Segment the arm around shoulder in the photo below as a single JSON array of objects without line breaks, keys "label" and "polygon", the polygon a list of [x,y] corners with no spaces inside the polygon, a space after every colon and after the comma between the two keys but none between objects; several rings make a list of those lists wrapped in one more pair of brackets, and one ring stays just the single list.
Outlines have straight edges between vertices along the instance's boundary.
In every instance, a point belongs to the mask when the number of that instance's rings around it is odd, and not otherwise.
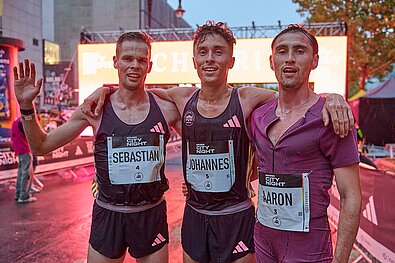
[{"label": "arm around shoulder", "polygon": [[249,116],[253,111],[253,110],[262,105],[275,99],[276,93],[275,91],[269,90],[264,88],[250,87],[241,87],[243,88],[239,88],[239,91],[241,103],[243,107],[243,109],[247,116],[244,117],[248,118]]}]

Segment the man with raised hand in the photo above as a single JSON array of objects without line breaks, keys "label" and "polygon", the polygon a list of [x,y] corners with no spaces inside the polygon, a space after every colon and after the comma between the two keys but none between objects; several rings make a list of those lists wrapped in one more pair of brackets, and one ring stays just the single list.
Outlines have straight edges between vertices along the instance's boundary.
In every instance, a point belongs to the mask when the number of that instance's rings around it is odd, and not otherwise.
[{"label": "man with raised hand", "polygon": [[[272,43],[272,54],[270,58],[270,65],[275,74],[279,84],[279,98],[256,109],[251,116],[251,132],[258,159],[259,180],[257,220],[254,234],[255,240],[256,258],[258,262],[272,263],[279,262],[347,262],[358,230],[361,202],[361,197],[358,165],[359,161],[355,129],[343,138],[339,138],[331,127],[324,127],[321,113],[326,101],[313,92],[308,85],[310,72],[318,66],[318,43],[314,36],[299,25],[290,25],[276,36]],[[330,202],[329,190],[332,185],[333,174],[336,179],[336,184],[340,194],[340,213],[336,246],[334,257],[332,251],[331,233],[328,221],[327,208]]]},{"label": "man with raised hand", "polygon": [[168,262],[168,242],[169,238],[166,211],[166,203],[163,197],[164,192],[169,188],[167,179],[164,173],[164,163],[166,151],[166,144],[170,136],[169,124],[180,131],[180,116],[174,104],[159,98],[144,89],[145,80],[152,67],[151,56],[151,43],[148,35],[141,33],[125,33],[117,39],[116,54],[113,58],[114,67],[118,70],[119,89],[105,101],[103,111],[99,118],[92,118],[84,114],[80,105],[66,123],[48,133],[44,132],[39,125],[35,114],[33,101],[39,93],[42,83],[42,78],[35,84],[36,73],[34,64],[26,60],[19,63],[19,75],[17,67],[14,67],[15,93],[21,108],[24,129],[33,153],[43,155],[73,140],[88,126],[92,126],[95,134],[94,158],[99,192],[94,204],[88,254],[88,262],[123,262],[126,250],[140,262]]},{"label": "man with raised hand", "polygon": [[[252,190],[250,183],[251,164],[246,122],[255,108],[275,98],[275,92],[253,87],[234,88],[227,84],[228,71],[234,66],[233,48],[236,41],[232,33],[224,23],[215,23],[211,21],[197,29],[193,43],[193,62],[201,82],[201,89],[193,88],[172,88],[167,90],[153,89],[154,94],[175,103],[182,116],[182,147],[184,176],[188,191],[182,227],[182,243],[184,251],[184,262],[255,262],[253,235],[253,227],[255,222],[254,207],[251,200]],[[340,119],[340,122],[346,121],[347,125],[335,126],[343,135],[349,131],[349,116],[353,125],[352,115],[344,100],[338,101],[339,95],[330,95],[329,105],[335,101],[336,106],[329,106],[334,109],[340,106],[340,111],[332,110],[332,120]],[[93,101],[99,100],[95,112],[99,113],[103,99],[110,89],[103,87],[86,100],[85,108],[90,109]]]}]

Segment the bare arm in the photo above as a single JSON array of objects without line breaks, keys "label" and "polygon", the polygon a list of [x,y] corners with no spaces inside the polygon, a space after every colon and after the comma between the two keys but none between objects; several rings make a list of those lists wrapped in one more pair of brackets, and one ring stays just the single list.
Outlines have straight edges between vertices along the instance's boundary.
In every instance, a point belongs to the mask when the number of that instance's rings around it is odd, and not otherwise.
[{"label": "bare arm", "polygon": [[262,88],[252,87],[242,87],[239,91],[242,106],[245,114],[244,118],[248,119],[252,113],[254,109],[270,101],[274,100],[275,96],[275,91],[270,90]]},{"label": "bare arm", "polygon": [[[322,113],[324,124],[326,127],[329,123],[329,120],[332,119],[333,128],[336,134],[343,138],[348,135],[349,132],[352,128],[355,122],[351,109],[347,102],[341,95],[332,93],[330,94],[320,94],[321,96],[326,97],[325,107],[323,108]],[[245,118],[247,119],[253,111],[256,108],[274,99],[275,95],[275,92],[267,89],[254,87],[244,87],[240,89],[240,93],[243,109],[245,113]]]},{"label": "bare arm", "polygon": [[175,103],[174,102],[174,100],[171,95],[171,94],[172,93],[167,91],[175,88],[168,89],[154,88],[153,89],[149,89],[150,93],[151,92],[160,98],[167,101]]},{"label": "bare arm", "polygon": [[27,121],[23,121],[23,126],[30,146],[33,154],[38,155],[44,155],[70,142],[78,136],[89,124],[84,115],[78,107],[77,109],[66,123],[48,133],[42,130],[36,118],[33,120]]},{"label": "bare arm", "polygon": [[182,126],[180,114],[174,102],[168,102],[170,101],[161,98],[161,97],[156,96],[156,93],[151,89],[148,91],[155,94],[153,95],[157,97],[156,98],[156,100],[161,109],[164,116],[168,124],[173,127],[178,134],[181,135],[181,128]]},{"label": "bare arm", "polygon": [[334,171],[336,182],[340,195],[340,212],[338,228],[338,233],[336,245],[333,262],[348,262],[352,247],[355,241],[359,225],[361,204],[361,194],[359,176],[359,168],[358,163],[345,167],[334,169]]},{"label": "bare arm", "polygon": [[[116,86],[104,86],[97,89],[90,95],[85,99],[81,109],[83,113],[87,115],[92,118],[96,118],[100,115],[106,98],[117,90],[119,88]],[[148,90],[160,98],[166,100],[170,102],[175,102],[165,89],[156,88]]]},{"label": "bare arm", "polygon": [[[31,120],[23,120],[23,124],[24,130],[33,154],[38,155],[43,155],[69,142],[79,135],[89,124],[89,123],[85,117],[79,109],[71,116],[71,117],[67,123],[47,134],[41,128],[35,114],[31,116]],[[25,59],[24,63],[20,62],[19,65],[19,76],[17,67],[14,67],[14,83],[15,93],[21,109],[27,110],[34,109],[34,105],[33,101],[38,94],[42,85],[42,79],[36,82],[35,83],[36,73],[34,62],[30,64],[29,60]]]}]

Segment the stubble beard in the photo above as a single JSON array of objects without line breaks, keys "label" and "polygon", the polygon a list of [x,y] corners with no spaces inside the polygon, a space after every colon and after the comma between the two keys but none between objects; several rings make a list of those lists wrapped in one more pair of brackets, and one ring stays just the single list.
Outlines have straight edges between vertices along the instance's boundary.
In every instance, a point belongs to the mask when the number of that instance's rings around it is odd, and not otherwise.
[{"label": "stubble beard", "polygon": [[299,84],[299,82],[300,82],[298,77],[290,79],[289,79],[282,77],[280,83],[282,88],[289,89],[293,89],[298,88]]}]

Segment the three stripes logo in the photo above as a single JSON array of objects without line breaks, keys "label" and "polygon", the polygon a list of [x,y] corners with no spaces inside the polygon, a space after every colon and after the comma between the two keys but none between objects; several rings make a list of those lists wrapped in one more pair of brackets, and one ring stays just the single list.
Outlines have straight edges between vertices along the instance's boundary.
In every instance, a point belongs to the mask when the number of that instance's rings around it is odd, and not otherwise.
[{"label": "three stripes logo", "polygon": [[154,133],[158,133],[165,134],[163,127],[161,122],[158,122],[154,127],[149,130]]},{"label": "three stripes logo", "polygon": [[234,127],[239,128],[241,127],[240,123],[236,115],[235,115],[230,119],[224,124],[223,123],[223,127],[227,127],[234,128]]},{"label": "three stripes logo", "polygon": [[159,233],[152,244],[152,248],[153,247],[160,244],[165,241],[167,240]]},{"label": "three stripes logo", "polygon": [[97,198],[99,191],[99,189],[98,184],[96,179],[94,179],[92,183],[91,189],[93,197],[96,198]]},{"label": "three stripes logo", "polygon": [[366,208],[364,209],[362,213],[364,218],[365,218],[369,221],[376,225],[378,225],[378,222],[376,214],[376,210],[375,209],[373,196],[370,196],[368,200],[368,203],[366,204]]},{"label": "three stripes logo", "polygon": [[244,241],[239,241],[239,242],[234,249],[232,253],[235,254],[248,251],[249,250],[247,246],[242,242]]}]

